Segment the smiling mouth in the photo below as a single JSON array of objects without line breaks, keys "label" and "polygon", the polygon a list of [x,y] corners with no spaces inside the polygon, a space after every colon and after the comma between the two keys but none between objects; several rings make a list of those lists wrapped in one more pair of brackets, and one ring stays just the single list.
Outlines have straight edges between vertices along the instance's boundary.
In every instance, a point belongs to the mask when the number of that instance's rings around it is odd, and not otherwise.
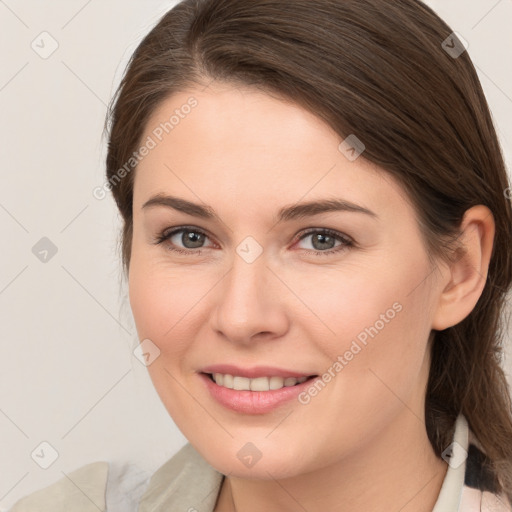
[{"label": "smiling mouth", "polygon": [[291,387],[299,385],[307,381],[318,377],[318,375],[307,376],[298,378],[292,377],[285,378],[277,376],[250,378],[218,373],[202,373],[210,378],[210,380],[219,386],[222,387],[239,391],[269,391],[278,390],[287,387]]}]

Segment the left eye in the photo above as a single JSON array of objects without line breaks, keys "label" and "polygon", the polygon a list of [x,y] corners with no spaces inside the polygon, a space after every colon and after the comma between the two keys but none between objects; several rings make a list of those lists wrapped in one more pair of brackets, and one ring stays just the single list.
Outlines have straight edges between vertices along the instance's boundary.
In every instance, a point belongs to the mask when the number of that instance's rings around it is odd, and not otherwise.
[{"label": "left eye", "polygon": [[[347,236],[332,230],[322,229],[324,230],[315,230],[307,232],[300,237],[299,242],[311,237],[311,242],[312,248],[305,248],[309,251],[313,251],[318,254],[331,254],[334,252],[345,249],[354,245],[352,240]],[[339,242],[337,246],[335,242]]]}]

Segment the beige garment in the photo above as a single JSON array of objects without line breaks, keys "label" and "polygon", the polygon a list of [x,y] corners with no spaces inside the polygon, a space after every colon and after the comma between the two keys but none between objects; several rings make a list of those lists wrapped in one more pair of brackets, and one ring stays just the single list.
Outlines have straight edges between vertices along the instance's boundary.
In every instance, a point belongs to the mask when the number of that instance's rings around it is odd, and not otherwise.
[{"label": "beige garment", "polygon": [[[109,487],[109,463],[102,461],[92,463],[82,467],[51,485],[35,492],[17,502],[8,512],[160,512],[212,512],[220,491],[223,475],[210,466],[188,442],[183,448],[155,472],[145,486],[143,495],[136,503],[124,504],[117,483]],[[141,477],[129,487],[140,488],[145,481]],[[130,490],[124,484],[122,494],[129,494]]]},{"label": "beige garment", "polygon": [[109,466],[107,462],[100,461],[88,464],[69,474],[50,486],[34,492],[17,502],[9,512],[96,512],[105,510],[105,485],[107,478]]},{"label": "beige garment", "polygon": [[[120,492],[117,487],[124,482],[109,483],[107,462],[96,462],[83,467],[49,487],[34,493],[18,502],[9,512],[133,512],[206,512],[213,512],[224,476],[207,463],[203,458],[188,442],[181,450],[163,465],[149,478],[140,493],[134,493],[133,509],[125,504],[120,505],[120,494],[127,495],[126,486]],[[472,436],[466,420],[463,415],[459,415],[456,422],[453,443],[455,448],[433,512],[512,512],[510,505],[504,496],[498,496],[486,491],[481,491],[464,484],[466,473],[466,456],[470,448]],[[137,488],[142,489],[138,483]]]}]

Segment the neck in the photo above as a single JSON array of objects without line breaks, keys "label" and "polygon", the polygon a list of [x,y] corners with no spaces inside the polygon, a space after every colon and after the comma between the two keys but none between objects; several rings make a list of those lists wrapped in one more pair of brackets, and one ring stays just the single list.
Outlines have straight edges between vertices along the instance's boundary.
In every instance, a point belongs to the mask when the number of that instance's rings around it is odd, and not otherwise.
[{"label": "neck", "polygon": [[220,493],[215,512],[290,512],[302,509],[311,512],[325,510],[336,512],[380,512],[384,510],[399,510],[403,512],[431,512],[437,500],[448,466],[443,460],[436,457],[428,439],[424,422],[408,409],[404,409],[394,422],[367,443],[364,448],[332,465],[313,472],[279,480],[252,480],[226,476]]}]

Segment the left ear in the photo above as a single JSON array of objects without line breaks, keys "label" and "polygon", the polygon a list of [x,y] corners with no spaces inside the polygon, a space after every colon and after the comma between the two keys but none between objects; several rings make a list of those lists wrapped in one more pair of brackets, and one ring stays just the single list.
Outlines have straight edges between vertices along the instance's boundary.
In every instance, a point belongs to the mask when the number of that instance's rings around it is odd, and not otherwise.
[{"label": "left ear", "polygon": [[463,246],[459,249],[457,259],[449,265],[445,280],[446,284],[439,298],[432,322],[432,329],[443,330],[459,323],[471,313],[481,295],[487,280],[488,270],[493,248],[495,229],[494,217],[490,209],[483,205],[478,205],[466,210],[461,225],[460,240]]}]

